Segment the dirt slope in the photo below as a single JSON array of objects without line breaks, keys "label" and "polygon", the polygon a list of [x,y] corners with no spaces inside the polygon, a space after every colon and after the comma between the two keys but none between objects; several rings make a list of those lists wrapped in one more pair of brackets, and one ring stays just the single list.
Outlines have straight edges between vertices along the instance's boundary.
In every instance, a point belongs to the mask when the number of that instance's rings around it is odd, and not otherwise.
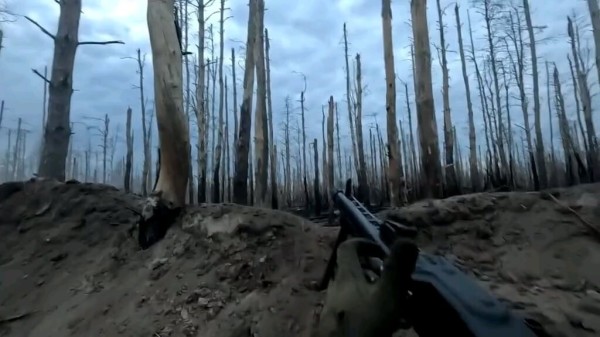
[{"label": "dirt slope", "polygon": [[[329,255],[336,229],[320,227],[287,213],[232,205],[211,205],[191,209],[178,225],[170,230],[165,239],[146,251],[139,250],[131,232],[142,199],[107,186],[86,184],[59,184],[48,180],[0,186],[0,336],[268,336],[307,336],[325,295],[313,289]],[[463,196],[431,203],[423,202],[401,210],[389,211],[386,215],[421,227],[420,244],[428,250],[445,254],[518,310],[523,310],[565,336],[595,336],[600,334],[600,244],[590,236],[577,217],[561,208],[549,197],[543,198],[538,194],[508,193]],[[599,198],[600,186],[589,185],[562,191],[557,197],[593,224],[600,224]]]},{"label": "dirt slope", "polygon": [[421,228],[419,241],[426,250],[447,256],[465,271],[476,277],[489,289],[499,297],[507,301],[512,308],[534,318],[547,327],[557,336],[600,336],[600,238],[584,224],[582,220],[600,229],[600,185],[595,184],[555,190],[550,193],[486,193],[455,197],[443,200],[421,202],[404,209],[389,211],[382,215]]},{"label": "dirt slope", "polygon": [[202,326],[202,336],[291,336],[308,330],[321,297],[319,292],[312,290],[323,269],[330,247],[316,232],[312,224],[286,213],[230,205],[202,207],[190,212],[184,221],[185,225],[169,231],[166,238],[151,249],[141,252],[128,232],[136,217],[134,210],[139,208],[140,198],[124,194],[110,187],[87,184],[60,184],[49,182],[26,183],[23,190],[0,202],[0,319],[16,319],[0,325],[0,336],[194,336]]}]

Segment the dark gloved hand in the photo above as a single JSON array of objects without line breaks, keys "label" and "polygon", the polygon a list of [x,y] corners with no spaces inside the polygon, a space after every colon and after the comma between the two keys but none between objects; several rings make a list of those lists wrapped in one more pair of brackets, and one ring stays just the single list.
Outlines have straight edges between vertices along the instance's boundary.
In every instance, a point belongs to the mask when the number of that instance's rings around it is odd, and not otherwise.
[{"label": "dark gloved hand", "polygon": [[364,239],[355,238],[346,241],[339,246],[337,252],[337,269],[327,291],[326,302],[316,328],[313,332],[314,337],[389,337],[397,330],[402,327],[402,317],[405,317],[406,300],[409,295],[408,291],[411,280],[411,275],[414,271],[418,254],[418,248],[412,241],[400,239],[395,242],[391,248],[390,255],[386,258],[382,275],[375,283],[369,283],[365,277],[360,262],[360,256],[381,256],[384,252],[374,243]]}]

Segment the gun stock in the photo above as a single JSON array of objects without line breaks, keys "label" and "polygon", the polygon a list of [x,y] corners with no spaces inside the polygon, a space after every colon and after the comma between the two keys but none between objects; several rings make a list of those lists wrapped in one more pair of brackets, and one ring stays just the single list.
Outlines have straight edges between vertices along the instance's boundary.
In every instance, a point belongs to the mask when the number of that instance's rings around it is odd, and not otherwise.
[{"label": "gun stock", "polygon": [[[537,322],[525,319],[512,311],[475,281],[443,257],[429,254],[420,251],[409,291],[411,295],[407,303],[411,307],[407,311],[411,317],[401,317],[410,323],[419,336],[430,337],[450,334],[463,337],[542,337],[549,336]],[[399,237],[416,237],[416,228],[389,221],[382,221],[369,212],[361,203],[352,196],[347,183],[346,194],[339,191],[334,194],[333,199],[340,212],[341,227],[336,244],[320,286],[325,289],[334,272],[337,246],[350,236],[368,239],[377,244],[385,254],[389,254],[392,243]]]}]

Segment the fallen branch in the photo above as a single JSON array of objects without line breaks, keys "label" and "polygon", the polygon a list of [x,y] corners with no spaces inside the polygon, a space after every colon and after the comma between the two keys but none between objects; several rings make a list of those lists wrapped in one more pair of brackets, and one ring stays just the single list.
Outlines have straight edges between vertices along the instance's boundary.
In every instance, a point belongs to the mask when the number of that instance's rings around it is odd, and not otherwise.
[{"label": "fallen branch", "polygon": [[600,229],[598,228],[594,225],[586,220],[576,211],[567,205],[563,203],[550,193],[545,193],[558,205],[562,207],[567,210],[578,218],[592,233],[593,234],[600,240]]}]

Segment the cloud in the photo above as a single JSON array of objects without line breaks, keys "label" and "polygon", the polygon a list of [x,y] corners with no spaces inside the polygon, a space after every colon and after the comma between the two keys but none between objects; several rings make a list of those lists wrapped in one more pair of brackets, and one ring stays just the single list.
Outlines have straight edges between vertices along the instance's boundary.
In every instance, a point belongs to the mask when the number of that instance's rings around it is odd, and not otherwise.
[{"label": "cloud", "polygon": [[[385,132],[385,83],[380,2],[370,0],[300,1],[284,1],[266,0],[265,27],[269,30],[271,46],[271,77],[275,126],[279,126],[285,119],[285,97],[290,96],[297,114],[303,82],[299,72],[307,76],[307,89],[305,97],[307,129],[307,139],[317,138],[321,141],[321,109],[331,94],[339,104],[341,136],[347,140],[348,120],[346,104],[343,38],[342,26],[347,23],[350,67],[357,53],[361,54],[364,94],[363,107],[366,118],[365,129],[375,120]],[[138,83],[136,63],[123,57],[134,57],[138,48],[148,54],[145,72],[146,97],[153,100],[151,55],[146,22],[146,1],[97,0],[84,2],[79,35],[80,41],[105,40],[123,40],[126,45],[82,46],[78,48],[75,64],[71,119],[77,122],[94,123],[85,117],[103,118],[107,113],[113,127],[120,125],[121,135],[124,129],[127,107],[132,106],[135,120],[140,120],[139,91],[132,86]],[[53,53],[53,41],[30,23],[20,17],[16,22],[3,24],[5,38],[0,56],[0,98],[7,103],[0,144],[6,144],[6,128],[15,128],[19,117],[30,130],[29,153],[34,153],[39,143],[42,111],[42,80],[32,72],[32,68],[43,72],[44,65],[50,67]],[[566,14],[579,13],[584,44],[593,47],[585,1],[556,1],[549,7],[546,2],[530,1],[534,25],[547,27],[537,34],[543,122],[546,136],[549,132],[544,61],[556,62],[560,72],[568,109],[573,110],[572,88],[566,55],[570,50],[566,33]],[[467,154],[467,113],[453,7],[454,1],[442,0],[442,6],[446,9],[444,19],[450,74],[450,100],[453,122],[461,145]],[[409,1],[394,1],[392,5],[394,53],[397,77],[409,84],[409,99],[413,116],[413,128],[417,127],[410,53],[411,31]],[[238,63],[243,65],[248,9],[247,0],[229,0],[226,6],[230,8],[225,27],[225,73],[231,82],[230,52],[235,49]],[[56,30],[60,7],[52,0],[9,0],[6,5],[16,13],[30,16],[51,32]],[[428,16],[432,58],[433,89],[440,143],[443,139],[442,126],[441,72],[435,46],[439,44],[438,20],[435,2],[429,1]],[[463,40],[468,44],[467,8],[471,15],[476,51],[482,66],[482,57],[486,51],[485,28],[481,15],[471,6],[471,1],[460,0]],[[478,133],[478,142],[483,145],[483,123],[473,66],[469,61],[468,70]],[[408,120],[403,83],[397,81],[397,112],[406,130]],[[75,125],[74,149],[84,150],[90,135],[82,125]],[[190,5],[190,50],[196,54],[197,32],[195,9]],[[522,124],[523,117],[517,100],[513,100],[510,107],[513,124]],[[530,115],[533,122],[530,67],[526,79]],[[238,104],[241,103],[243,70],[237,67]],[[218,14],[213,14],[208,22],[213,24],[215,42],[218,42]],[[142,148],[140,123],[135,128],[136,148]],[[598,88],[595,72],[591,70],[589,80],[596,94]],[[218,10],[220,4],[216,1],[206,10],[207,16]],[[117,159],[124,155],[124,143],[117,149]],[[517,139],[521,138],[521,130],[516,126],[513,131]],[[276,127],[276,134],[281,142],[281,127]],[[230,113],[234,110],[229,89]],[[210,56],[210,48],[206,48],[205,56]],[[349,141],[344,141],[344,147],[349,148]],[[599,106],[594,96],[594,108]],[[515,92],[514,84],[510,89],[511,94]],[[218,45],[214,52],[218,58]],[[194,140],[196,128],[192,127]]]}]

